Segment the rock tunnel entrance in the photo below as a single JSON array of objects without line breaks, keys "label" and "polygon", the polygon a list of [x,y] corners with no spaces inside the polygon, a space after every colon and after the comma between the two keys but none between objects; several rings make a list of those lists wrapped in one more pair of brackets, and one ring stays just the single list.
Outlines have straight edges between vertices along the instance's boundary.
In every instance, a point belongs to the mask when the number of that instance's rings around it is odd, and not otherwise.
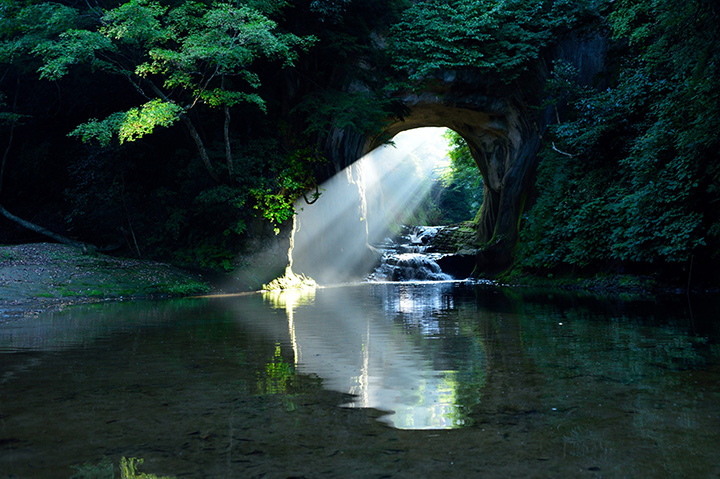
[{"label": "rock tunnel entrance", "polygon": [[[378,134],[364,134],[349,128],[334,128],[318,140],[318,146],[331,164],[326,179],[345,171],[365,155],[382,145],[386,139],[406,130],[424,127],[444,127],[455,131],[465,140],[483,179],[483,203],[475,231],[478,247],[473,262],[476,276],[492,277],[512,264],[512,254],[519,237],[520,222],[533,181],[542,137],[548,125],[556,120],[557,112],[553,115],[550,108],[543,108],[544,86],[550,75],[549,66],[555,61],[567,62],[577,69],[579,85],[590,85],[601,71],[607,50],[606,37],[601,33],[589,35],[571,35],[548,50],[540,61],[522,74],[522,78],[507,82],[502,79],[486,77],[471,69],[453,71],[443,70],[426,79],[422,89],[398,93],[393,97],[405,108],[402,118],[392,118]],[[376,91],[357,76],[346,79],[346,88],[355,92]],[[314,248],[337,248],[340,243],[329,234],[312,244]],[[376,80],[383,75],[372,66],[364,64],[359,67]],[[347,173],[352,183],[352,173]]]},{"label": "rock tunnel entrance", "polygon": [[[336,170],[336,177],[342,178],[343,186],[346,190],[334,199],[319,199],[318,204],[307,207],[300,204],[299,208],[309,213],[299,214],[295,258],[296,272],[303,272],[323,282],[324,271],[329,268],[335,271],[327,276],[341,277],[350,264],[375,264],[371,247],[352,252],[360,257],[353,258],[345,247],[359,237],[370,238],[366,207],[353,204],[340,204],[357,195],[365,205],[373,193],[366,191],[365,178],[368,174],[362,160],[370,153],[379,149],[385,140],[407,130],[428,127],[440,127],[452,129],[464,139],[481,174],[483,183],[483,201],[476,228],[476,241],[478,248],[473,256],[465,256],[464,261],[475,263],[472,268],[477,276],[491,276],[510,265],[512,250],[518,238],[519,222],[534,170],[537,150],[540,144],[539,134],[531,115],[514,102],[487,96],[433,92],[405,96],[402,100],[409,110],[406,116],[388,123],[382,133],[374,136],[364,136],[341,130],[335,131],[328,139],[327,150]],[[327,226],[320,228],[313,226],[319,221]],[[325,255],[323,260],[316,259],[319,251]],[[314,215],[316,219],[302,219],[309,214]],[[326,265],[319,271],[318,264],[322,262]]]},{"label": "rock tunnel entrance", "polygon": [[351,165],[358,159],[381,145],[385,138],[392,137],[403,131],[426,127],[444,127],[455,131],[465,140],[481,173],[483,182],[483,201],[477,225],[476,275],[491,276],[509,266],[513,248],[518,238],[519,224],[536,164],[536,154],[540,145],[540,133],[532,113],[523,107],[523,103],[512,99],[447,91],[428,91],[418,94],[408,94],[401,99],[409,112],[402,118],[388,123],[381,135],[366,137],[340,130],[329,136],[326,148],[338,172]]},{"label": "rock tunnel entrance", "polygon": [[494,240],[514,242],[517,238],[518,219],[523,205],[523,197],[528,181],[527,177],[533,164],[539,141],[536,131],[525,122],[521,111],[509,105],[497,102],[485,105],[459,105],[455,102],[450,103],[440,96],[430,96],[430,98],[419,97],[411,108],[411,114],[403,121],[389,125],[386,133],[393,136],[399,132],[412,128],[435,126],[447,127],[455,131],[464,138],[482,175],[484,186],[484,196],[478,229],[478,240],[483,244]]}]

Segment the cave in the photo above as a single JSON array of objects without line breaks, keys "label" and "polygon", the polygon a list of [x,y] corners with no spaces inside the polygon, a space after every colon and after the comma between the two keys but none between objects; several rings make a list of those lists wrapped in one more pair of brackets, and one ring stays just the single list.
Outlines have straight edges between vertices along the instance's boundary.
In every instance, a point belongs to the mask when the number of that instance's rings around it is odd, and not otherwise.
[{"label": "cave", "polygon": [[[442,71],[416,89],[397,93],[394,99],[403,107],[402,114],[387,119],[382,131],[362,133],[350,128],[335,127],[319,139],[320,150],[328,161],[324,171],[317,178],[321,183],[336,176],[352,176],[350,166],[403,131],[426,127],[440,127],[452,129],[466,141],[483,179],[483,203],[475,223],[477,247],[472,255],[465,254],[456,260],[463,262],[463,270],[472,269],[473,276],[492,278],[512,266],[524,213],[531,205],[539,152],[549,125],[556,121],[558,110],[543,106],[543,88],[555,60],[564,60],[575,66],[578,72],[578,83],[590,85],[596,82],[603,67],[607,48],[606,38],[600,33],[582,37],[571,36],[548,52],[533,70],[509,83],[496,78],[485,78],[472,71]],[[364,225],[358,224],[344,231],[334,231],[330,228],[305,239],[300,238],[309,231],[300,227],[299,238],[307,244],[305,252],[301,247],[295,257],[296,270],[314,277],[320,260],[307,254],[307,250],[321,250],[325,256],[323,263],[331,264],[347,253],[342,247],[346,238],[363,235]],[[273,249],[273,267],[260,268],[269,271],[281,271],[286,265],[274,264],[283,260],[278,248]],[[356,78],[348,78],[347,89],[353,91],[372,90]],[[318,216],[337,215],[319,204],[310,206],[300,203],[300,209],[316,209]],[[258,235],[258,242],[277,241],[273,234]],[[251,265],[267,263],[246,256],[243,260]],[[283,238],[289,238],[292,225],[283,225]],[[368,254],[366,261],[369,265],[374,259]],[[355,210],[344,214],[360,216]]]},{"label": "cave", "polygon": [[328,140],[328,151],[338,172],[401,131],[425,127],[445,127],[453,130],[463,137],[469,147],[483,178],[483,203],[477,228],[477,241],[485,247],[478,251],[477,262],[478,272],[492,274],[510,264],[512,246],[517,242],[519,223],[528,189],[531,185],[536,162],[536,154],[540,144],[540,132],[533,114],[517,100],[470,93],[458,93],[450,82],[431,90],[402,96],[403,103],[407,108],[407,116],[389,122],[382,133],[365,137],[340,130],[333,133]]},{"label": "cave", "polygon": [[[544,132],[558,113],[547,107],[541,108],[544,85],[553,62],[560,59],[577,67],[579,83],[591,84],[602,68],[606,53],[606,40],[600,33],[584,37],[571,36],[546,53],[535,69],[527,72],[519,79],[506,83],[499,79],[482,78],[470,71],[442,71],[418,90],[399,93],[395,98],[404,105],[405,113],[400,117],[389,119],[381,133],[365,135],[345,129],[334,129],[324,140],[324,150],[333,167],[332,175],[337,173],[402,131],[425,127],[446,127],[463,136],[483,177],[483,201],[477,225],[477,241],[480,246],[477,251],[475,273],[481,276],[492,276],[512,265],[512,250],[518,241],[522,215],[532,188]],[[354,90],[364,88],[356,80],[351,79]]]}]

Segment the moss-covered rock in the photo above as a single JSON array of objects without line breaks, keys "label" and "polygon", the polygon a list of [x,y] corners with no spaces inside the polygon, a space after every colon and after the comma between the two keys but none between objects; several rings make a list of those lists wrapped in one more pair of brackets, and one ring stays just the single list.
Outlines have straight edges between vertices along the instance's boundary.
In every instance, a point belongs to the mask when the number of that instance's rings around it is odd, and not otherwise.
[{"label": "moss-covered rock", "polygon": [[474,222],[470,221],[441,228],[430,241],[428,251],[432,252],[449,254],[470,255],[475,255],[478,248],[477,231]]}]

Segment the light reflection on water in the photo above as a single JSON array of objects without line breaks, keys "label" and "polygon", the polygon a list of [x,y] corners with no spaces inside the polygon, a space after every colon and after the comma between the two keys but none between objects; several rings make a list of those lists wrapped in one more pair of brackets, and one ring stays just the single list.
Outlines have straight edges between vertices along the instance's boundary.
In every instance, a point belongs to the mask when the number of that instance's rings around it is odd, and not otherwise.
[{"label": "light reflection on water", "polygon": [[[469,420],[465,411],[478,400],[460,402],[456,393],[459,370],[468,360],[482,371],[483,356],[480,344],[472,351],[466,349],[438,351],[432,340],[443,337],[447,341],[462,334],[458,325],[444,319],[443,315],[453,310],[452,290],[458,283],[446,282],[347,286],[336,288],[329,294],[322,290],[316,294],[314,290],[265,293],[265,299],[271,307],[285,310],[296,363],[300,373],[318,375],[326,388],[353,395],[354,399],[344,406],[351,407],[369,407],[390,411],[383,419],[397,428],[426,429],[450,428],[467,425]],[[475,378],[475,387],[480,390],[484,378],[484,373]]]},{"label": "light reflection on water", "polygon": [[[453,462],[469,474],[493,460],[515,472],[505,476],[530,477],[537,460],[556,472],[546,477],[570,477],[579,470],[604,473],[604,477],[714,477],[720,469],[720,369],[718,299],[695,302],[691,311],[680,297],[657,304],[651,301],[631,302],[449,282],[445,283],[361,284],[307,291],[215,298],[82,306],[0,324],[0,477],[71,477],[70,465],[123,457],[143,457],[151,471],[193,477],[242,477],[251,465],[271,477],[285,477],[290,463],[309,468],[296,474],[311,477],[318,467],[338,476],[348,464],[339,462],[345,439],[365,448],[352,457],[377,459],[380,468],[399,467],[405,472],[427,459],[423,475],[447,452],[438,446],[421,457],[391,461],[387,451],[398,451],[389,433],[358,426],[347,415],[365,408],[381,409],[380,420],[399,429],[455,429],[441,439],[456,448],[496,451],[493,457],[469,453]],[[440,440],[434,435],[416,437],[418,444]]]}]

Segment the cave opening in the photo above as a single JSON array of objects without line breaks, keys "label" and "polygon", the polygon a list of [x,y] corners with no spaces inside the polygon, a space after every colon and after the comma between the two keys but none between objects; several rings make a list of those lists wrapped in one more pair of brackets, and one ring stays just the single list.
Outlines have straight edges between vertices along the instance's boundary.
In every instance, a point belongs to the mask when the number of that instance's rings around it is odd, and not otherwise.
[{"label": "cave opening", "polygon": [[[400,237],[410,235],[419,228],[437,227],[474,219],[482,201],[482,181],[467,146],[459,135],[444,126],[407,129],[397,133],[388,144],[380,145],[351,164],[322,184],[320,198],[312,206],[300,201],[296,205],[297,212],[294,240],[293,271],[312,277],[321,284],[332,284],[360,280],[367,277],[377,265],[380,258],[379,245],[395,242]],[[451,157],[450,148],[465,155],[455,162]],[[457,161],[462,162],[463,170],[457,171]],[[472,178],[466,178],[472,170],[476,170]]]}]

